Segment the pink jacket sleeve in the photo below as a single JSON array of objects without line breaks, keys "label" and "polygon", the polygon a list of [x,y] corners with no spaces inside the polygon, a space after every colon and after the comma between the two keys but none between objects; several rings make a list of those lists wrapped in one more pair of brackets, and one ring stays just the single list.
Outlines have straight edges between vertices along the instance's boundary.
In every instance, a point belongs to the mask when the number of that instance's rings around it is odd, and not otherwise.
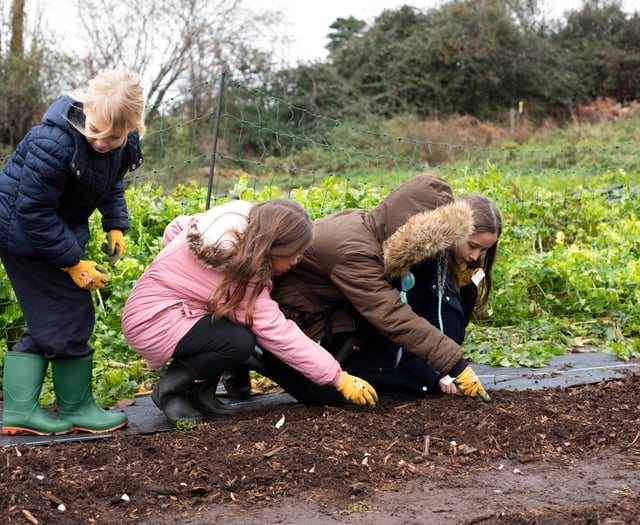
[{"label": "pink jacket sleeve", "polygon": [[182,231],[190,226],[192,222],[203,214],[189,215],[182,215],[178,216],[171,221],[166,227],[163,234],[162,241],[162,245],[165,246],[181,233]]},{"label": "pink jacket sleeve", "polygon": [[[278,305],[270,296],[271,285],[262,290],[256,300],[254,308],[252,330],[256,336],[258,344],[265,349],[318,385],[334,384],[341,375],[342,371],[339,363],[328,351],[306,336],[296,324],[284,316]],[[237,308],[234,313],[235,320],[244,320],[245,312],[244,308]]]}]

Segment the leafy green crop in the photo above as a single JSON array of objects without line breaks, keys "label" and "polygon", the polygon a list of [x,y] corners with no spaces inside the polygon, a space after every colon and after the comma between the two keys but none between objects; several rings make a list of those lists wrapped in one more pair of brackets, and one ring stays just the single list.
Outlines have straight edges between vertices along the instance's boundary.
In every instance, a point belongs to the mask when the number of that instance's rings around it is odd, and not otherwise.
[{"label": "leafy green crop", "polygon": [[[503,215],[504,227],[494,273],[495,283],[488,307],[482,318],[472,320],[464,346],[468,357],[475,362],[499,366],[543,367],[552,356],[574,351],[596,350],[614,354],[623,359],[640,356],[640,289],[640,241],[639,196],[634,188],[635,178],[621,172],[596,179],[577,175],[568,189],[566,177],[547,178],[543,188],[538,176],[516,177],[488,164],[483,172],[467,169],[449,180],[456,195],[481,192],[496,202]],[[108,286],[95,293],[96,326],[91,342],[95,350],[94,365],[95,391],[102,404],[111,405],[117,400],[144,392],[157,378],[157,372],[149,370],[139,356],[129,348],[121,333],[120,321],[123,308],[132,286],[160,250],[164,228],[174,217],[205,211],[206,192],[203,188],[179,186],[171,196],[164,195],[162,188],[147,185],[126,190],[132,225],[126,236],[127,250],[122,260],[109,269],[111,280]],[[390,189],[359,180],[328,177],[319,185],[291,190],[285,195],[275,186],[252,187],[244,175],[237,180],[233,193],[241,198],[256,201],[283,196],[300,201],[314,219],[345,208],[369,208],[375,206]],[[4,272],[0,267],[0,320],[7,345],[15,342],[24,328],[24,319]],[[96,213],[91,220],[93,235],[88,248],[88,257],[101,260],[100,244],[106,236],[99,226],[101,218]],[[44,401],[54,401],[50,388],[45,386]]]}]

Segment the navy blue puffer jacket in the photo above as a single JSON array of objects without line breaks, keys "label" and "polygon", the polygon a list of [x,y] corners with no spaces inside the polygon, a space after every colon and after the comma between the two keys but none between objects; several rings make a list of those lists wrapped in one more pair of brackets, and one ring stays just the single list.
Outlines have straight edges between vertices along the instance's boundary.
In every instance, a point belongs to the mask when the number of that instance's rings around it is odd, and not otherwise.
[{"label": "navy blue puffer jacket", "polygon": [[127,172],[137,169],[143,161],[137,130],[130,133],[124,146],[103,154],[97,153],[71,122],[83,125],[84,117],[81,104],[66,96],[55,101],[45,113],[42,124],[32,128],[18,146],[0,174],[0,247],[18,255],[43,258],[60,268],[76,265],[84,256],[85,246],[89,238],[88,219],[97,208],[102,216],[102,225],[106,232],[113,229],[125,231],[129,228],[128,212],[124,194],[123,178]]}]

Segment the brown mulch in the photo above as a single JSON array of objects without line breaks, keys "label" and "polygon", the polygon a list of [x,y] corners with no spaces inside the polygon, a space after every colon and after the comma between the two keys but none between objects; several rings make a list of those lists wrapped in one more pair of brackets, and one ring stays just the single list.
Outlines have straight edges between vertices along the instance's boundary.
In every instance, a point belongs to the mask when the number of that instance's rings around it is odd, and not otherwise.
[{"label": "brown mulch", "polygon": [[238,414],[200,428],[147,435],[116,434],[111,438],[43,446],[19,446],[0,449],[0,513],[5,513],[3,523],[101,524],[106,523],[321,523],[333,522],[356,523],[556,524],[585,523],[601,524],[640,523],[640,374],[632,374],[623,379],[584,386],[533,391],[493,391],[491,404],[456,396],[436,396],[419,402],[385,397],[374,410],[354,407],[307,408],[294,405],[271,407]]}]

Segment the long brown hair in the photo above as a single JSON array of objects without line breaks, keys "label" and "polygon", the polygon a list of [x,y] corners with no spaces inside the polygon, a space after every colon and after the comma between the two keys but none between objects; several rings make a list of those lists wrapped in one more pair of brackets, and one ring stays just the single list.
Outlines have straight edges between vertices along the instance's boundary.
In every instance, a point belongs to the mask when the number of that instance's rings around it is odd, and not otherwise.
[{"label": "long brown hair", "polygon": [[[485,196],[480,194],[467,195],[459,198],[468,203],[472,210],[474,225],[473,234],[480,234],[484,233],[497,234],[499,239],[502,232],[502,218],[498,209],[494,203]],[[474,310],[476,314],[481,313],[486,307],[492,287],[493,281],[492,269],[497,256],[498,242],[497,240],[486,252],[477,264],[469,266],[482,267],[485,276],[480,287],[479,293]]]},{"label": "long brown hair", "polygon": [[304,252],[312,241],[312,223],[307,213],[299,203],[285,198],[278,198],[259,203],[252,207],[249,214],[247,228],[243,233],[236,232],[234,246],[227,250],[218,251],[216,255],[215,268],[225,274],[223,281],[215,291],[210,301],[209,306],[215,319],[223,317],[236,308],[244,298],[249,288],[253,288],[247,307],[245,322],[249,328],[253,322],[253,311],[256,298],[272,278],[271,256],[286,258],[292,258]]}]

